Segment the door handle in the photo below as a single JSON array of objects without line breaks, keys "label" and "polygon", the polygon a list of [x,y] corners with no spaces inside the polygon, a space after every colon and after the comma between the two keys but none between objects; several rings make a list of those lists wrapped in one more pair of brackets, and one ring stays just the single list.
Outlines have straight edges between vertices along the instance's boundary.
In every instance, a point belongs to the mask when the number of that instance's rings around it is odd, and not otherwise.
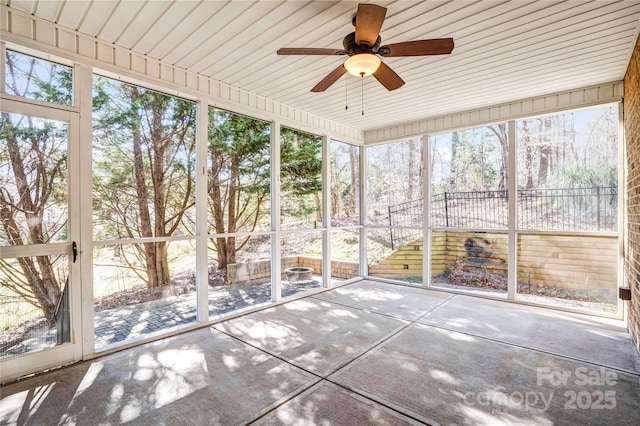
[{"label": "door handle", "polygon": [[77,244],[74,240],[72,243],[72,249],[73,263],[75,263],[77,258],[78,253],[78,249]]}]

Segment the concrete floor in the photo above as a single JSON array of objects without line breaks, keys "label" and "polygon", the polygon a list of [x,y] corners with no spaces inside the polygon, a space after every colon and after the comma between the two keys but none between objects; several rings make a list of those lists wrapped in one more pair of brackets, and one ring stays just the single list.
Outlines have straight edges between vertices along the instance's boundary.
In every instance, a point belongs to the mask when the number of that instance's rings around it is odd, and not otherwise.
[{"label": "concrete floor", "polygon": [[640,357],[623,327],[616,321],[472,297],[367,281],[360,282],[217,324],[211,327],[169,338],[1,387],[0,424],[138,424],[161,425],[214,424],[312,424],[333,425],[378,424],[567,424],[640,425]]}]

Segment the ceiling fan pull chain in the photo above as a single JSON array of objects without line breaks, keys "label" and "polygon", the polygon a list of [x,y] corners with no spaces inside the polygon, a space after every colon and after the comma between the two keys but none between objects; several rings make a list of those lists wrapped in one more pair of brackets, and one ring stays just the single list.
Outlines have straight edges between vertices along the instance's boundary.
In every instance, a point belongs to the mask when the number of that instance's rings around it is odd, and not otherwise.
[{"label": "ceiling fan pull chain", "polygon": [[348,75],[345,79],[345,111],[348,110],[348,91],[347,89]]},{"label": "ceiling fan pull chain", "polygon": [[361,115],[364,115],[364,72],[361,76],[361,100],[362,110]]}]

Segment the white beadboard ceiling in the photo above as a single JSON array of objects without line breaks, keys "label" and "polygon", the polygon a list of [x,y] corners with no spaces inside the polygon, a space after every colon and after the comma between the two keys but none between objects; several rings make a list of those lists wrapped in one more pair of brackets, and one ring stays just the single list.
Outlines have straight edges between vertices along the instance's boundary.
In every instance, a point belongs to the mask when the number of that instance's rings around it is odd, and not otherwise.
[{"label": "white beadboard ceiling", "polygon": [[[381,32],[382,44],[429,38],[454,37],[455,45],[452,55],[382,59],[407,82],[402,88],[390,93],[373,78],[343,77],[324,93],[311,93],[309,89],[346,59],[340,56],[276,56],[279,47],[341,48],[343,37],[354,30],[351,21],[359,3],[351,1],[278,1],[52,0],[0,0],[5,5],[101,40],[284,103],[360,130],[369,130],[421,119],[622,79],[640,30],[640,0],[608,1],[377,1],[373,3],[389,8]],[[364,116],[362,112],[362,82],[364,87]]]}]

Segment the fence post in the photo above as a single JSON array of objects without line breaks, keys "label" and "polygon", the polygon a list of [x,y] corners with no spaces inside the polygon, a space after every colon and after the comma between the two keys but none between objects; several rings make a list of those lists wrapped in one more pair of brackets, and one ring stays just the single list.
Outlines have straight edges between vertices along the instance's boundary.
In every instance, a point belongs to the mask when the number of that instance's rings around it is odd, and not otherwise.
[{"label": "fence post", "polygon": [[445,224],[447,228],[449,226],[448,211],[448,200],[447,193],[445,190],[444,194],[444,198],[445,216]]},{"label": "fence post", "polygon": [[600,186],[596,187],[597,197],[597,222],[598,230],[601,230],[601,222],[600,203]]},{"label": "fence post", "polygon": [[389,224],[390,230],[389,228],[390,234],[390,241],[392,250],[394,250],[393,230],[392,223],[392,219],[391,206],[388,206],[388,212]]}]

